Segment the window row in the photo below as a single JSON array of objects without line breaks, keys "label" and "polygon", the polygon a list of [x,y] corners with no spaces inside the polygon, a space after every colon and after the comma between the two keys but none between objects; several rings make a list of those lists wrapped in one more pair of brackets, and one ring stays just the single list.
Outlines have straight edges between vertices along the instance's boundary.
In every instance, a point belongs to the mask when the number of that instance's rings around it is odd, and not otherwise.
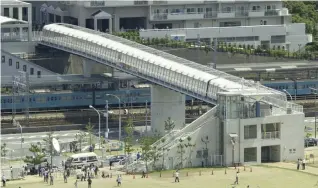
[{"label": "window row", "polygon": [[[16,68],[16,69],[20,69],[20,62],[18,61],[17,60],[15,64]],[[5,58],[6,60],[6,58],[3,54],[2,57],[1,61],[2,60],[1,62],[3,63],[6,63]],[[13,64],[12,60],[10,57],[8,61],[9,66],[12,66]],[[27,65],[23,65],[22,68],[23,71],[26,72],[27,72]],[[30,75],[34,75],[34,68],[31,67],[30,70]],[[41,76],[41,71],[37,71],[37,77],[40,78]]]},{"label": "window row", "polygon": [[154,63],[150,63],[151,60],[140,59],[144,57],[133,57],[133,55],[120,52],[116,50],[108,49],[112,47],[106,45],[102,40],[101,44],[97,44],[93,41],[89,42],[86,40],[71,36],[65,36],[65,34],[54,32],[47,30],[43,30],[43,40],[51,43],[61,45],[65,47],[90,56],[99,59],[107,60],[116,66],[122,69],[129,69],[129,71],[149,77],[153,79],[157,79],[166,83],[170,83],[175,86],[194,92],[201,95],[205,96],[207,91],[207,82],[201,80],[193,77],[195,75],[185,75],[188,73],[180,73],[175,70],[171,70],[171,67],[163,67]]}]

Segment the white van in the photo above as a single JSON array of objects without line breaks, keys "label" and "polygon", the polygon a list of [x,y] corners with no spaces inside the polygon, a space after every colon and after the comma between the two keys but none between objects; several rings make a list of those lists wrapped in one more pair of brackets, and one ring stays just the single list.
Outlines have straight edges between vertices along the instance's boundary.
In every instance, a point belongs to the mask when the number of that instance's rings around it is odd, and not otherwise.
[{"label": "white van", "polygon": [[70,157],[66,160],[65,164],[67,167],[82,166],[86,166],[93,165],[98,166],[100,165],[98,161],[97,156],[94,152],[89,152],[91,153],[83,153],[75,154]]}]

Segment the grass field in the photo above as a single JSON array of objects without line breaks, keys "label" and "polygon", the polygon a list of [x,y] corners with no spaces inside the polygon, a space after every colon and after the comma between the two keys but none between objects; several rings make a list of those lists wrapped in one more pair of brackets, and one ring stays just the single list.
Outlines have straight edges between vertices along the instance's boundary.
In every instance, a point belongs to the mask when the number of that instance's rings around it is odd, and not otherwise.
[{"label": "grass field", "polygon": [[[176,188],[183,188],[187,187],[192,188],[203,188],[207,187],[226,188],[232,188],[236,171],[233,169],[228,169],[226,175],[224,169],[215,169],[212,176],[212,169],[195,169],[187,170],[180,170],[180,183],[174,183],[174,180],[172,176],[173,171],[163,172],[161,178],[159,173],[150,173],[149,178],[143,179],[137,174],[134,179],[132,175],[123,175],[122,187],[137,188],[167,188],[171,187]],[[316,184],[318,181],[318,176],[308,174],[300,171],[288,170],[277,168],[256,166],[258,167],[254,167],[252,172],[247,168],[245,172],[242,167],[240,168],[239,179],[239,185],[233,186],[237,188],[246,188],[248,184],[252,188],[259,186],[261,188],[282,188],[280,187],[297,188],[301,187],[310,188],[318,187]],[[73,188],[75,180],[74,178],[70,178],[67,183],[63,183],[62,177],[57,177],[53,186],[46,185],[41,178],[33,176],[34,177],[29,177],[25,180],[8,182],[7,187],[10,188],[17,188],[21,185],[21,188],[39,188],[46,187]],[[110,179],[93,179],[92,188],[111,188],[116,187],[115,176]],[[78,188],[87,187],[87,182],[79,182]],[[198,173],[201,170],[201,175]]]}]

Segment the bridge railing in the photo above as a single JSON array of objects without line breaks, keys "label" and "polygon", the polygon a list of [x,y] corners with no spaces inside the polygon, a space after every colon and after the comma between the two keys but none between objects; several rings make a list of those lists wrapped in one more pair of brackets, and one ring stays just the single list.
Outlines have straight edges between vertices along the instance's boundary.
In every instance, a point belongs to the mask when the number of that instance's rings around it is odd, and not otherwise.
[{"label": "bridge railing", "polygon": [[136,57],[136,55],[124,53],[119,49],[113,49],[113,46],[107,46],[107,44],[97,44],[84,39],[66,35],[62,33],[56,33],[55,31],[43,30],[43,34],[41,37],[41,43],[50,46],[80,55],[93,60],[104,63],[115,68],[158,84],[177,91],[210,103],[215,104],[216,100],[216,94],[218,90],[211,91],[207,97],[206,94],[207,80],[204,80],[184,74],[181,70],[175,70],[167,64],[167,66],[151,62],[151,59],[146,59],[143,57]]}]

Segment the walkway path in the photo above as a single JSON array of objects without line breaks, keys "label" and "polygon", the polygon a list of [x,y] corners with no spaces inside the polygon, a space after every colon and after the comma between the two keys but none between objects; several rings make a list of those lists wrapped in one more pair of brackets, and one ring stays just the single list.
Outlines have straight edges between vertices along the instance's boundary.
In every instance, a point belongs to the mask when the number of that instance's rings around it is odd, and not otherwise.
[{"label": "walkway path", "polygon": [[[297,167],[295,163],[287,163],[282,162],[278,163],[268,163],[265,165],[264,166],[276,167],[285,169],[296,170]],[[309,166],[308,167],[307,165],[305,170],[300,170],[300,172],[308,173],[310,174],[317,175],[318,177],[318,168],[313,167]]]}]

